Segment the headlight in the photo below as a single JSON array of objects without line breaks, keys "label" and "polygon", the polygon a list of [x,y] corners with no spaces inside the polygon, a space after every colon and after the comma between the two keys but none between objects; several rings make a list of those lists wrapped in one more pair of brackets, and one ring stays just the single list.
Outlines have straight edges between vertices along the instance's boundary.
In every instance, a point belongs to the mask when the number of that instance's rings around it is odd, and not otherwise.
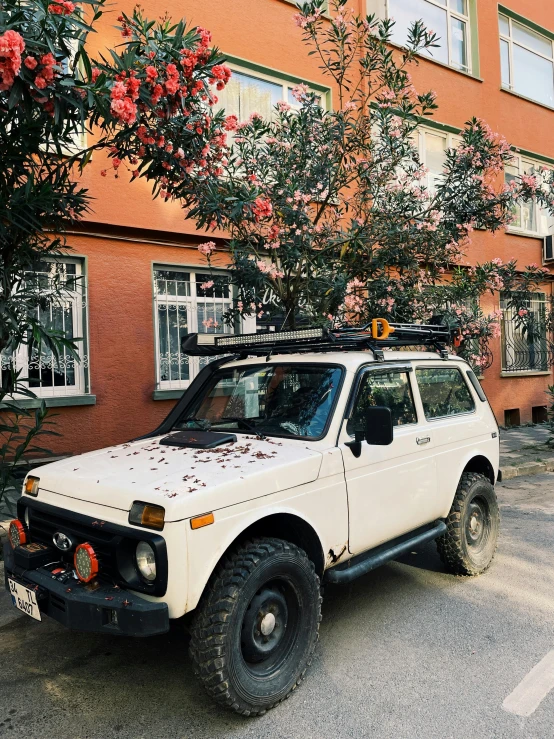
[{"label": "headlight", "polygon": [[142,541],[138,543],[136,550],[136,560],[137,566],[142,576],[146,581],[151,582],[156,579],[156,562],[154,550],[148,542]]}]

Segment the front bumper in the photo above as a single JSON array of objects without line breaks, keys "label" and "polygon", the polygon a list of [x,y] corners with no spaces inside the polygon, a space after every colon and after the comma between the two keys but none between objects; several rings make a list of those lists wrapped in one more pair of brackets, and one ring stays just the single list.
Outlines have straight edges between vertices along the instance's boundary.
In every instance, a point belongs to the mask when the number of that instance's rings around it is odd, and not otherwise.
[{"label": "front bumper", "polygon": [[8,577],[29,588],[35,590],[40,612],[54,619],[68,628],[81,631],[124,635],[141,637],[165,633],[169,630],[169,618],[167,604],[159,602],[150,602],[135,593],[107,584],[94,582],[87,585],[73,578],[62,581],[42,566],[36,569],[25,569],[16,565],[14,559],[14,553],[9,543],[4,543],[5,584],[8,589]]}]

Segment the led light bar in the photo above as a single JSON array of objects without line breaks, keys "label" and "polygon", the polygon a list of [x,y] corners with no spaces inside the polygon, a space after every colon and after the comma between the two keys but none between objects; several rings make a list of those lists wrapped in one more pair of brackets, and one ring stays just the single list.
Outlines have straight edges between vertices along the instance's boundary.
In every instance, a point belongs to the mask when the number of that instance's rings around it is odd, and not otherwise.
[{"label": "led light bar", "polygon": [[221,337],[216,337],[216,347],[230,347],[263,344],[277,344],[280,342],[286,342],[315,339],[320,339],[324,337],[324,331],[320,328],[290,331],[255,334],[251,334],[233,335]]}]

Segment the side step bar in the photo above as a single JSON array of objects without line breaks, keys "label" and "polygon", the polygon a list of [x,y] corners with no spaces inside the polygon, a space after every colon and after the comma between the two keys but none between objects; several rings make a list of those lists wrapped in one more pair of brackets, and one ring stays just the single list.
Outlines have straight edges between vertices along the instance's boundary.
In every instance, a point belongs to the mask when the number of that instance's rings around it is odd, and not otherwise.
[{"label": "side step bar", "polygon": [[325,571],[325,580],[331,583],[346,584],[380,566],[394,559],[417,546],[432,540],[446,533],[447,529],[446,524],[442,521],[437,521],[431,528],[425,527],[393,540],[361,554],[342,564]]}]

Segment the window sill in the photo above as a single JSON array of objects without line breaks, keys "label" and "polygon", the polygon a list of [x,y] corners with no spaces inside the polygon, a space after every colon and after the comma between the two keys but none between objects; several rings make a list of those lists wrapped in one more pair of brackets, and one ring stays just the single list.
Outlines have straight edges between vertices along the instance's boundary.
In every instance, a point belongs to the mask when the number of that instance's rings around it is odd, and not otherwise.
[{"label": "window sill", "polygon": [[180,389],[162,389],[154,390],[152,397],[154,401],[165,400],[180,399],[187,388]]},{"label": "window sill", "polygon": [[528,238],[537,239],[542,240],[546,234],[542,235],[535,233],[515,228],[506,228],[506,233],[512,235]]},{"label": "window sill", "polygon": [[534,100],[522,94],[503,86],[501,86],[500,91],[514,96],[550,111],[554,110],[554,107],[546,104],[539,101]]},{"label": "window sill", "polygon": [[553,373],[550,371],[539,371],[529,370],[527,371],[511,372],[501,371],[500,376],[502,378],[524,377],[545,376],[549,376]]},{"label": "window sill", "polygon": [[[58,407],[96,405],[96,395],[75,395],[73,396],[56,396],[31,398],[27,398],[13,401],[20,407],[28,409],[35,409],[40,407],[43,400],[47,408]],[[5,408],[5,404],[0,404],[0,409]]]}]

